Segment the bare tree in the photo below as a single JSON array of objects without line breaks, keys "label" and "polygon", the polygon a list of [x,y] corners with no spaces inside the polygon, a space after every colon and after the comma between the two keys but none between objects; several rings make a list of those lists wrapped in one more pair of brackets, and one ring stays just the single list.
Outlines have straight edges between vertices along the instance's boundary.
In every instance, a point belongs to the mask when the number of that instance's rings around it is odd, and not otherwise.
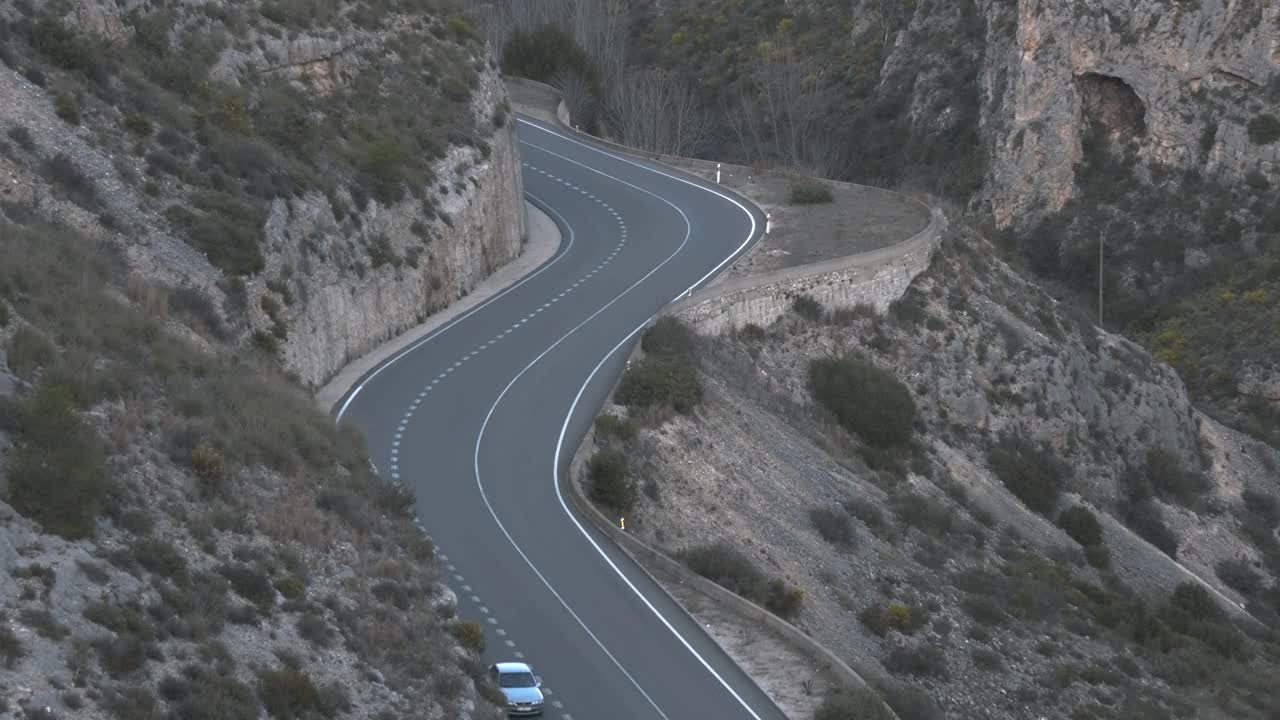
[{"label": "bare tree", "polygon": [[695,154],[705,138],[709,127],[708,118],[699,106],[692,87],[663,69],[652,68],[628,73],[621,82],[610,87],[608,108],[611,126],[623,143],[654,152],[687,156]]},{"label": "bare tree", "polygon": [[825,109],[830,105],[830,94],[823,84],[824,69],[813,56],[800,50],[787,33],[779,32],[757,44],[748,67],[747,79],[736,95],[722,107],[729,128],[738,142],[741,153],[754,165],[778,165],[814,171],[827,176],[843,167],[843,160],[831,151],[837,146],[831,142],[824,121]]},{"label": "bare tree", "polygon": [[597,111],[595,94],[590,80],[584,77],[579,73],[570,69],[561,69],[552,80],[551,85],[557,88],[561,93],[566,106],[574,123],[590,130],[595,128],[595,123]]}]

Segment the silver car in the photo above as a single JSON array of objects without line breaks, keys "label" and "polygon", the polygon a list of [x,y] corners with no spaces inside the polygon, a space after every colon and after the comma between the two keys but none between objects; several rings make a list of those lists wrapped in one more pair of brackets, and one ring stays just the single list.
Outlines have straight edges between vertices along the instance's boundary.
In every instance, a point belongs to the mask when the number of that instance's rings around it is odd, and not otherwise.
[{"label": "silver car", "polygon": [[489,670],[490,678],[505,696],[507,714],[514,716],[540,715],[543,713],[544,697],[540,689],[541,683],[533,674],[531,669],[526,663],[512,662],[494,664]]}]

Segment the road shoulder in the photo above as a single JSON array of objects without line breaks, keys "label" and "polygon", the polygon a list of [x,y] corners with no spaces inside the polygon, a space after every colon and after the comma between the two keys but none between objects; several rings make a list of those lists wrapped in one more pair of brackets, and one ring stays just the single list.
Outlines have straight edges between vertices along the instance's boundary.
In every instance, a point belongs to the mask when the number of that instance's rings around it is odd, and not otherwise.
[{"label": "road shoulder", "polygon": [[315,394],[317,403],[328,412],[369,372],[413,343],[525,278],[555,255],[562,242],[561,232],[553,220],[544,212],[526,199],[528,236],[517,258],[496,271],[477,284],[468,295],[429,317],[426,321],[383,343],[367,354],[349,363]]}]

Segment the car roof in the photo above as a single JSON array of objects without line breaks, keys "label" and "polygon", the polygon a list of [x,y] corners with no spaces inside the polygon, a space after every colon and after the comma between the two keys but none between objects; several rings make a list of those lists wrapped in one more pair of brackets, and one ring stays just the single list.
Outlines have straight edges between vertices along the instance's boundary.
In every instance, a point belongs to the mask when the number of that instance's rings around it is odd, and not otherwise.
[{"label": "car roof", "polygon": [[518,662],[502,662],[495,665],[496,669],[501,673],[531,672],[531,668],[527,664]]}]

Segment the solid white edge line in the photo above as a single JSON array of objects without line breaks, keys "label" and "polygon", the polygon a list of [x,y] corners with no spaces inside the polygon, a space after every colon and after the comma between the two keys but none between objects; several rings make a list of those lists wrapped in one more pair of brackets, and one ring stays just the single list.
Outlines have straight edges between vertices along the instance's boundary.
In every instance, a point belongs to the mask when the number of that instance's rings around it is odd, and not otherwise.
[{"label": "solid white edge line", "polygon": [[[335,417],[335,423],[341,423],[343,416],[351,404],[364,387],[378,375],[407,355],[474,314],[530,281],[560,261],[573,246],[574,239],[571,232],[569,242],[558,250],[556,255],[541,267],[514,284],[463,314],[430,333],[394,355],[361,381],[348,395]],[[540,210],[551,207],[532,193],[526,191],[524,195],[534,200]]]},{"label": "solid white edge line", "polygon": [[[688,230],[684,239],[673,253],[620,293],[554,342],[517,373],[498,395],[488,411],[477,436],[473,457],[473,469],[477,487],[483,502],[495,523],[511,545],[543,584],[582,629],[627,679],[663,720],[671,720],[632,675],[594,633],[546,578],[510,534],[496,513],[484,489],[479,466],[481,446],[486,429],[495,411],[510,390],[520,378],[563,342],[645,281],[678,255],[688,243],[691,232],[691,225],[681,209],[653,193],[649,193],[676,209],[685,219]],[[616,178],[614,179],[643,192],[649,192]],[[572,228],[559,214],[555,214],[572,232]]]},{"label": "solid white edge line", "polygon": [[[634,329],[597,364],[578,391],[563,424],[553,458],[553,485],[561,507],[580,532],[617,575],[627,586],[698,661],[745,710],[756,720],[761,720],[759,716],[750,706],[729,684],[690,644],[608,556],[572,514],[566,504],[560,489],[559,476],[559,460],[567,427],[586,388],[602,366],[617,350],[653,320],[655,313]],[[755,216],[737,200],[705,187],[651,168],[624,160],[630,164],[679,181],[718,196],[732,203],[746,214],[751,224],[751,228],[743,242],[718,264],[687,288],[676,295],[666,304],[673,302],[713,276],[749,246],[755,237],[758,226]],[[547,153],[648,194],[675,208],[685,219],[689,234],[676,252],[680,253],[692,232],[692,228],[685,213],[680,208],[661,196],[530,142],[525,142],[527,146]],[[611,302],[598,310],[541,354],[515,377],[503,392],[490,410],[490,416],[509,389],[524,373],[564,340],[622,296],[620,295]],[[555,592],[508,534],[508,539],[549,589]],[[478,437],[476,449],[476,474],[478,487],[480,483],[478,461],[480,441]],[[484,496],[486,505],[503,532],[507,534],[488,501]],[[675,256],[674,254],[658,266],[638,282],[642,281]],[[556,135],[594,150],[592,147],[563,136]],[[481,438],[489,418],[487,416],[481,432]],[[623,296],[632,289],[635,285],[624,291]],[[584,630],[590,631],[583,624]],[[481,485],[482,497],[484,492]]]}]

